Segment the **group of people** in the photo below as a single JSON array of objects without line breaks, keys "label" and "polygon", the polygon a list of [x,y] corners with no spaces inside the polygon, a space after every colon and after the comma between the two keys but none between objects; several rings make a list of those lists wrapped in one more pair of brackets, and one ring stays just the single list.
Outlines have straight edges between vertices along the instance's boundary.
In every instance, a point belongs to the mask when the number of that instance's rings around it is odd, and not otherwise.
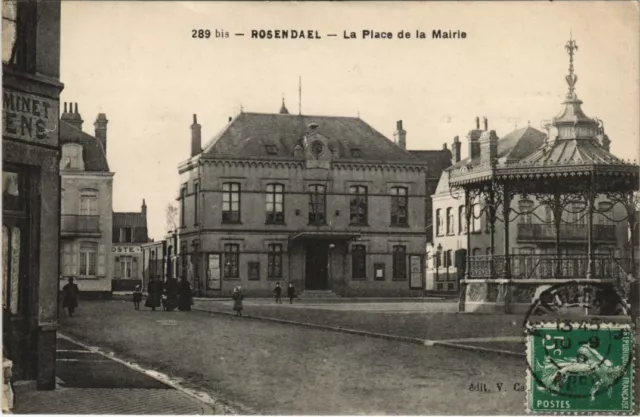
[{"label": "group of people", "polygon": [[[279,283],[276,283],[276,286],[273,292],[274,292],[276,303],[278,303],[282,304],[282,288],[281,288]],[[296,297],[295,292],[295,287],[290,283],[287,289],[287,296],[290,300],[290,304],[294,303],[293,302],[293,299]]]},{"label": "group of people", "polygon": [[[233,308],[236,312],[236,316],[242,317],[243,313],[243,303],[244,295],[242,292],[242,286],[238,286],[234,288],[232,295],[232,300],[234,301]],[[273,291],[277,303],[282,304],[282,289],[279,283],[276,283],[276,286]],[[287,289],[287,295],[290,300],[290,304],[292,304],[295,297],[295,287],[290,283]]]},{"label": "group of people", "polygon": [[[193,297],[190,283],[183,277],[179,283],[175,278],[169,279],[165,282],[152,277],[148,285],[148,295],[144,305],[146,307],[150,307],[154,312],[158,307],[162,306],[165,311],[172,311],[177,308],[181,311],[190,311],[193,303]],[[138,310],[142,299],[142,292],[140,286],[136,286],[133,296],[134,309]]]}]

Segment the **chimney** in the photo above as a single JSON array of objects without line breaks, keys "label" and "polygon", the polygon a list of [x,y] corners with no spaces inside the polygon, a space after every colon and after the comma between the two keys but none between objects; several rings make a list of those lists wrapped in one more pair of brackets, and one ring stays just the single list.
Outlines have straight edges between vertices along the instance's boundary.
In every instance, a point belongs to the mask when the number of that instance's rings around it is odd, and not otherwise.
[{"label": "chimney", "polygon": [[197,123],[197,116],[195,113],[193,116],[193,123],[191,126],[191,155],[192,157],[198,154],[202,151],[201,146],[201,125]]},{"label": "chimney", "polygon": [[[488,163],[497,157],[497,150],[498,138],[495,130],[483,132],[480,138],[479,142],[481,162],[484,163]],[[485,123],[486,125],[486,118]]]},{"label": "chimney", "polygon": [[479,117],[477,117],[475,118],[476,122],[476,129],[479,130],[480,128],[480,121]]},{"label": "chimney", "polygon": [[146,216],[147,212],[147,207],[145,199],[143,198],[141,209],[141,212],[143,216]]},{"label": "chimney", "polygon": [[458,136],[455,136],[453,140],[452,147],[452,163],[454,164],[461,161],[461,144]]},{"label": "chimney", "polygon": [[107,125],[108,121],[105,113],[99,113],[94,123],[95,135],[96,139],[98,139],[102,145],[102,146],[106,155],[107,149]]},{"label": "chimney", "polygon": [[401,148],[401,149],[406,150],[406,132],[403,128],[403,124],[402,120],[398,120],[397,123],[396,130],[394,133],[394,143]]},{"label": "chimney", "polygon": [[70,103],[64,102],[64,111],[61,116],[61,120],[62,120],[75,127],[80,130],[82,130],[83,121],[78,111],[78,106],[76,102],[74,111],[74,103]]},{"label": "chimney", "polygon": [[470,130],[467,136],[468,144],[468,158],[473,159],[480,157],[480,147],[479,140],[483,130],[480,130],[480,121],[479,117],[475,117],[475,129]]},{"label": "chimney", "polygon": [[485,117],[483,117],[484,129],[486,131],[488,131],[488,119]]},{"label": "chimney", "polygon": [[228,117],[228,122],[231,122],[232,121],[232,117]]}]

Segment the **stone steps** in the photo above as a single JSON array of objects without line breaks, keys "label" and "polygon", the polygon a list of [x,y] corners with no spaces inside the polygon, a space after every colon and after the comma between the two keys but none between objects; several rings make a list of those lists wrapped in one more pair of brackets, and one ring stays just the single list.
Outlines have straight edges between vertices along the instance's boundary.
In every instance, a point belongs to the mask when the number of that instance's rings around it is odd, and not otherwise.
[{"label": "stone steps", "polygon": [[300,298],[309,299],[319,299],[317,298],[326,299],[334,299],[341,298],[331,290],[305,290],[300,296]]}]

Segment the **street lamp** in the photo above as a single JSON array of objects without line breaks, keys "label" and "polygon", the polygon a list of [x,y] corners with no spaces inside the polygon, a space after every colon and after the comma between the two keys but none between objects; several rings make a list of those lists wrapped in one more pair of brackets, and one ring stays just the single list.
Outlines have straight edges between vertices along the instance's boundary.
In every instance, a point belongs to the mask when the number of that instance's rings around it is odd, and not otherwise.
[{"label": "street lamp", "polygon": [[332,251],[335,247],[335,246],[332,242],[328,247],[329,251],[328,252],[328,277],[329,283],[332,287],[332,283],[331,264],[331,257]]},{"label": "street lamp", "polygon": [[442,245],[439,243],[436,249],[436,260],[435,264],[436,270],[436,281],[439,281],[439,269],[442,251]]}]

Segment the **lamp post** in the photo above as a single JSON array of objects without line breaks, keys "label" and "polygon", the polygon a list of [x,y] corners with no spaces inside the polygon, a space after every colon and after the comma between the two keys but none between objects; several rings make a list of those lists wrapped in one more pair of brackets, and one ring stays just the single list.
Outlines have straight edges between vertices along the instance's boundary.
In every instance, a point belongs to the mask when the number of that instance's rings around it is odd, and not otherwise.
[{"label": "lamp post", "polygon": [[332,255],[332,251],[335,247],[335,246],[332,242],[328,247],[328,277],[329,283],[333,288],[332,281],[331,267],[332,263],[331,261]]},{"label": "lamp post", "polygon": [[436,270],[436,281],[439,281],[439,269],[441,257],[442,249],[442,245],[439,243],[436,249],[436,260],[435,264]]}]

